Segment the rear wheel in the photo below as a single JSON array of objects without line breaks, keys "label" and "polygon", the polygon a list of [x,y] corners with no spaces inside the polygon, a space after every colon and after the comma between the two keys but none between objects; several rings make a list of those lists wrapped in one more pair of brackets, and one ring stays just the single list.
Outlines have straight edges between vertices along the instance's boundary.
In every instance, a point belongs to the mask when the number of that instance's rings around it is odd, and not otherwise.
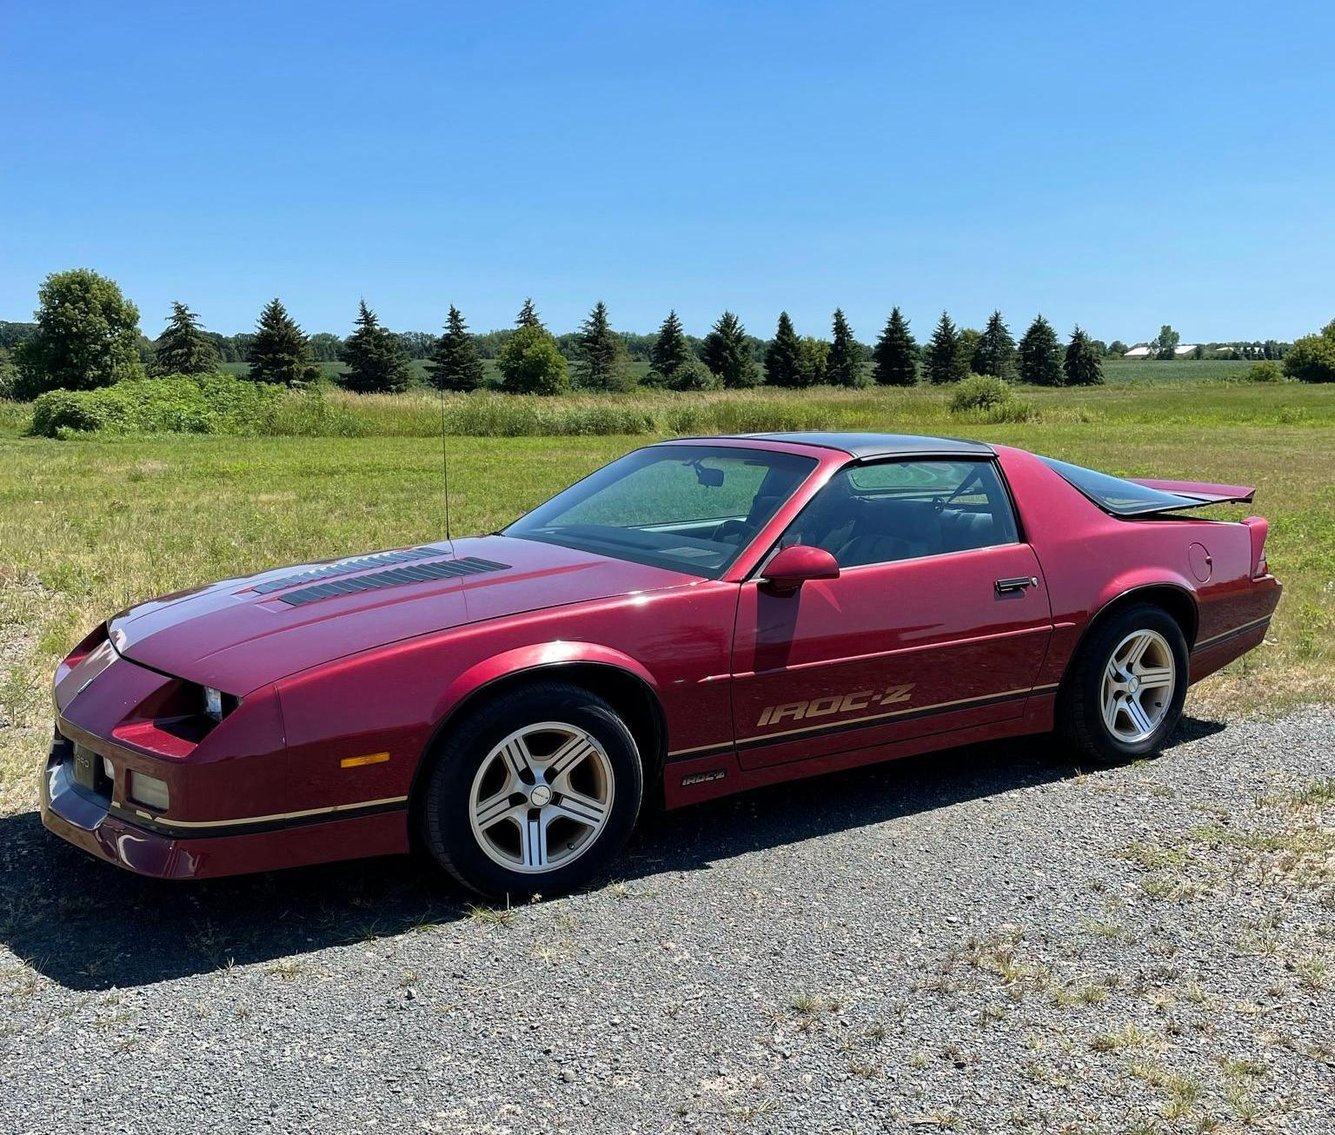
[{"label": "rear wheel", "polygon": [[1057,714],[1059,733],[1085,756],[1104,764],[1130,759],[1158,751],[1175,729],[1180,718],[1188,681],[1188,654],[1180,624],[1160,608],[1143,603],[1117,613],[1094,632],[1073,663],[1061,694]]},{"label": "rear wheel", "polygon": [[466,886],[487,896],[553,894],[576,888],[601,872],[622,848],[638,816],[644,787],[640,758],[632,735],[610,704],[581,688],[563,683],[541,683],[521,688],[488,703],[462,720],[435,752],[423,791],[420,819],[422,838],[439,864]]}]

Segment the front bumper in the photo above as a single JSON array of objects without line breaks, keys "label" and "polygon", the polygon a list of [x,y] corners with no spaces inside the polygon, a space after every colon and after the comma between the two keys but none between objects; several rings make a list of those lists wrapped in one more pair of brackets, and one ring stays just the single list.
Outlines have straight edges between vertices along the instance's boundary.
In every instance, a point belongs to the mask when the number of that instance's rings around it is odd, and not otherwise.
[{"label": "front bumper", "polygon": [[110,794],[81,782],[75,773],[75,746],[57,733],[42,776],[40,811],[43,825],[56,836],[98,858],[141,876],[173,880],[197,879],[252,873],[353,858],[404,853],[408,849],[406,807],[237,834],[170,834],[129,818],[112,801]]}]

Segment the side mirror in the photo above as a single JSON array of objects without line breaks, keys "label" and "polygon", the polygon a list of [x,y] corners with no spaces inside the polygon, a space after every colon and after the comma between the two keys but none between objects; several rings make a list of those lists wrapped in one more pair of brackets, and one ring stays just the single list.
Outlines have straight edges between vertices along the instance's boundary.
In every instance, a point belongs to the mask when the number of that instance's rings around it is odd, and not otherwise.
[{"label": "side mirror", "polygon": [[780,550],[766,565],[760,583],[769,590],[780,594],[793,593],[807,580],[833,579],[839,577],[840,571],[836,558],[826,549],[804,545],[793,545]]}]

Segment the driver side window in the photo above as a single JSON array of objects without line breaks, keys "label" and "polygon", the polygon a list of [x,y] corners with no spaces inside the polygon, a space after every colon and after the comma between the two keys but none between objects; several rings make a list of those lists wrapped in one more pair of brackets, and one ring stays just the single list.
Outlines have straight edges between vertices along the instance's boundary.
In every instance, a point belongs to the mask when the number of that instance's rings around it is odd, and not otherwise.
[{"label": "driver side window", "polygon": [[1010,501],[992,461],[917,459],[851,466],[838,472],[794,521],[780,542],[784,546],[798,543],[822,547],[834,555],[841,568],[897,561],[1017,542],[1017,529]]}]

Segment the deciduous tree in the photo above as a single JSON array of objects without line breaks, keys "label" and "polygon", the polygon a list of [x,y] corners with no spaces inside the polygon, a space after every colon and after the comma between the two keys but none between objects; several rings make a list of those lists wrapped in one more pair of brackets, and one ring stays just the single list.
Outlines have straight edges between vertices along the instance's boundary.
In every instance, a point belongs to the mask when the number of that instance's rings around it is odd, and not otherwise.
[{"label": "deciduous tree", "polygon": [[732,312],[724,311],[703,342],[703,359],[707,366],[721,381],[725,388],[735,389],[754,387],[761,382],[760,369],[753,356],[747,334],[738,317]]},{"label": "deciduous tree", "polygon": [[7,400],[14,397],[17,372],[14,366],[10,350],[0,344],[0,401]]},{"label": "deciduous tree", "polygon": [[155,342],[150,372],[156,375],[209,373],[217,369],[219,362],[218,353],[207,333],[199,327],[198,317],[184,304],[174,301],[167,327]]},{"label": "deciduous tree", "polygon": [[410,375],[409,364],[394,333],[381,325],[374,312],[361,299],[355,331],[344,340],[339,358],[347,367],[341,381],[346,388],[358,393],[397,393],[406,390]]},{"label": "deciduous tree", "polygon": [[1021,339],[1018,351],[1018,363],[1019,377],[1022,382],[1043,386],[1061,386],[1064,381],[1063,361],[1064,353],[1053,328],[1040,313],[1034,320]]},{"label": "deciduous tree", "polygon": [[139,357],[138,308],[124,297],[115,282],[85,268],[50,274],[39,288],[39,307],[35,314],[36,329],[18,348],[15,394],[25,400],[51,389],[85,390],[110,385],[123,379],[141,377],[144,372]]},{"label": "deciduous tree", "polygon": [[502,374],[502,389],[511,393],[527,393],[549,395],[562,393],[569,388],[568,368],[565,358],[560,352],[554,337],[541,324],[526,324],[519,327],[507,340],[498,355],[497,364]]},{"label": "deciduous tree", "polygon": [[1335,382],[1335,320],[1331,320],[1319,333],[1298,338],[1285,353],[1283,365],[1285,374],[1306,383],[1322,383]]},{"label": "deciduous tree", "polygon": [[800,365],[802,378],[801,385],[805,387],[825,384],[829,382],[828,371],[828,363],[831,347],[830,343],[813,336],[801,336]]},{"label": "deciduous tree", "polygon": [[426,369],[429,383],[438,389],[459,392],[470,392],[479,388],[483,383],[484,371],[473,336],[469,333],[463,316],[454,305],[450,305],[444,332],[437,341]]},{"label": "deciduous tree", "polygon": [[917,372],[918,346],[910,331],[909,321],[904,318],[899,308],[895,305],[873,350],[873,371],[875,382],[880,385],[909,386],[917,383]]},{"label": "deciduous tree", "polygon": [[1177,348],[1180,342],[1180,334],[1169,325],[1164,324],[1154,342],[1155,350],[1155,358],[1161,360],[1172,360],[1175,356]]}]

